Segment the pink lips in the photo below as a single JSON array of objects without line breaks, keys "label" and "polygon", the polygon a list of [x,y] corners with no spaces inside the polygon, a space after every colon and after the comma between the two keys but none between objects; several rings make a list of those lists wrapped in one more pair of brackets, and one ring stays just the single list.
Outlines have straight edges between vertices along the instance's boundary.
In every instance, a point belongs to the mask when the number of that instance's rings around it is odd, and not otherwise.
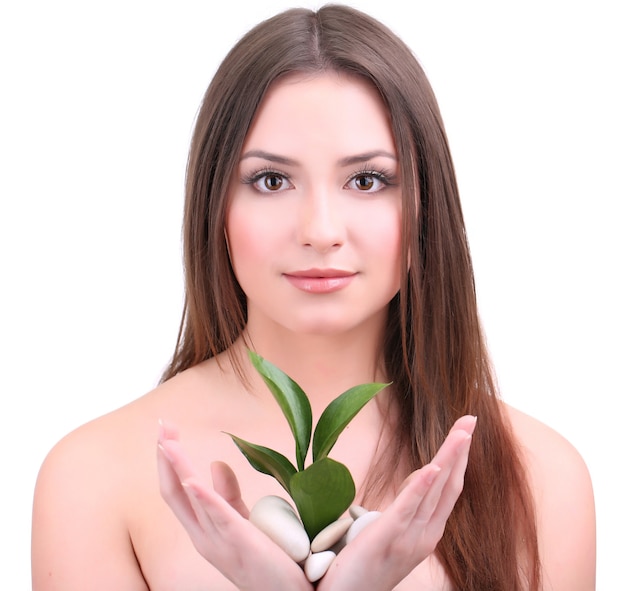
[{"label": "pink lips", "polygon": [[318,294],[331,293],[342,289],[348,285],[357,274],[349,271],[334,269],[318,269],[314,268],[301,271],[296,271],[284,274],[284,277],[295,287],[305,292]]}]

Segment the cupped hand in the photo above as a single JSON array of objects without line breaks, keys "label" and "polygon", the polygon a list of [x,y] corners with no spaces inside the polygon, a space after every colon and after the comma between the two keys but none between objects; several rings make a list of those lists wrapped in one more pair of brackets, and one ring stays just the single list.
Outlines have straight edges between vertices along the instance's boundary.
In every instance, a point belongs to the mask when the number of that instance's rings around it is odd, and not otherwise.
[{"label": "cupped hand", "polygon": [[411,571],[434,551],[443,534],[446,523],[462,490],[472,436],[477,418],[470,416],[465,416],[456,421],[446,439],[431,462],[413,473],[406,479],[397,497],[382,513],[380,517],[361,531],[351,542],[342,549],[317,587],[318,591],[335,591],[390,590],[406,577]]},{"label": "cupped hand", "polygon": [[306,578],[301,567],[262,532],[247,520],[249,511],[242,499],[236,476],[226,464],[217,461],[211,465],[213,486],[204,483],[197,474],[179,442],[178,433],[174,427],[161,424],[158,447],[158,470],[161,495],[185,528],[198,552],[241,590],[311,591],[313,587]]}]

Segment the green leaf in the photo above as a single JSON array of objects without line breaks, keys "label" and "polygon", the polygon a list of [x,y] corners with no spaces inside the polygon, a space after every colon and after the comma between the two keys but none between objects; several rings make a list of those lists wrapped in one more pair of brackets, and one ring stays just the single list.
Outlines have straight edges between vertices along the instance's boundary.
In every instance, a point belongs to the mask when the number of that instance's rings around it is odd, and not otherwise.
[{"label": "green leaf", "polygon": [[313,438],[313,462],[326,457],[336,442],[339,436],[348,424],[361,409],[368,402],[380,391],[390,384],[369,383],[356,386],[346,391],[330,403],[323,412],[317,424]]},{"label": "green leaf", "polygon": [[291,495],[296,505],[300,517],[311,541],[324,527],[338,519],[351,504],[355,496],[355,486],[351,474],[346,466],[330,458],[325,458],[312,464],[302,471],[295,473],[292,477],[290,483]]},{"label": "green leaf", "polygon": [[248,353],[253,365],[263,378],[280,407],[288,422],[295,439],[296,447],[296,458],[299,471],[304,469],[304,463],[310,443],[312,428],[312,415],[310,403],[306,395],[298,384],[277,367],[254,352],[249,350]]},{"label": "green leaf", "polygon": [[247,459],[254,469],[262,473],[273,476],[283,487],[290,495],[290,481],[292,477],[297,471],[291,462],[283,455],[269,448],[250,443],[229,433],[227,433]]}]

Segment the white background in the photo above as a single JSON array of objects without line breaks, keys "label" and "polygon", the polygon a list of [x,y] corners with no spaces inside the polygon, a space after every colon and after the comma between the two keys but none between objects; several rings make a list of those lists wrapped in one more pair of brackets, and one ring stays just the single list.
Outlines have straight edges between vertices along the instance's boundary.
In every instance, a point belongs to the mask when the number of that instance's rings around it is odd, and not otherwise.
[{"label": "white background", "polygon": [[[0,4],[0,253],[1,259],[0,349],[2,429],[0,575],[10,589],[30,589],[30,509],[37,470],[49,448],[69,430],[146,392],[154,386],[173,349],[182,304],[180,242],[183,182],[187,149],[196,110],[216,66],[239,36],[257,21],[293,4],[284,1],[174,2],[111,1],[107,2],[33,1]],[[411,46],[427,71],[438,96],[455,158],[475,265],[481,312],[505,400],[550,424],[575,444],[587,461],[595,486],[598,520],[598,590],[615,590],[623,581],[625,510],[619,485],[625,467],[621,406],[624,395],[624,225],[625,161],[624,21],[617,1],[361,1],[353,4],[385,22]]]}]

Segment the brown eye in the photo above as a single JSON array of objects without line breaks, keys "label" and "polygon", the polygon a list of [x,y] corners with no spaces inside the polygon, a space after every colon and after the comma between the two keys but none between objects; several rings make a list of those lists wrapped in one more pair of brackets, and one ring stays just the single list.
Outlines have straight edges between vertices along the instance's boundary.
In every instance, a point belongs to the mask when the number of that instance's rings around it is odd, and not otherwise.
[{"label": "brown eye", "polygon": [[388,186],[392,184],[386,173],[370,170],[355,173],[347,182],[346,187],[361,192],[375,193],[384,189]]},{"label": "brown eye", "polygon": [[268,175],[263,176],[263,184],[264,188],[268,191],[277,191],[281,189],[283,185],[284,180],[281,176],[275,175]]},{"label": "brown eye", "polygon": [[371,190],[374,185],[376,180],[373,176],[369,175],[360,175],[354,178],[356,188],[362,191],[367,191]]},{"label": "brown eye", "polygon": [[347,180],[344,188],[364,193],[372,194],[377,193],[386,189],[397,185],[396,175],[392,172],[384,169],[368,168],[370,167],[354,172]]},{"label": "brown eye", "polygon": [[286,175],[276,171],[263,170],[242,178],[242,183],[250,185],[258,192],[266,194],[272,192],[282,192],[286,190],[294,188]]}]

